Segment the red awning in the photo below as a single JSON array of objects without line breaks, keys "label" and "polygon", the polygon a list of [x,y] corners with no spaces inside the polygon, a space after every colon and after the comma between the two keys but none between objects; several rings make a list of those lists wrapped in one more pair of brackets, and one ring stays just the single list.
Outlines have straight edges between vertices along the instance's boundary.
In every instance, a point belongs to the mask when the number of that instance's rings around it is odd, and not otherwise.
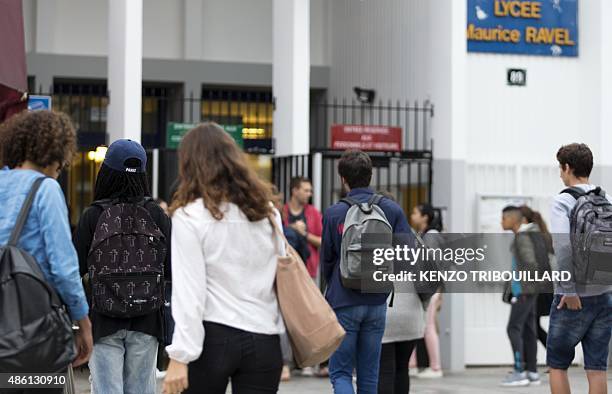
[{"label": "red awning", "polygon": [[27,107],[27,101],[24,94],[27,90],[27,78],[24,33],[23,21],[22,0],[0,0],[0,123],[10,115]]},{"label": "red awning", "polygon": [[27,91],[27,86],[26,62],[23,19],[22,4],[22,0],[0,0],[0,83],[8,87],[21,91]]}]

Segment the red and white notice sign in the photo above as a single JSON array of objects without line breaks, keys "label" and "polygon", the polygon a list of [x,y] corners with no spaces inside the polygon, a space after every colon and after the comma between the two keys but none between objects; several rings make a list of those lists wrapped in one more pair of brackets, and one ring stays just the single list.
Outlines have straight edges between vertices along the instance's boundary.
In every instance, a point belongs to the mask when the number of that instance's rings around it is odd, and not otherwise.
[{"label": "red and white notice sign", "polygon": [[367,151],[402,151],[402,127],[359,125],[341,125],[336,124],[331,126],[331,135],[332,149],[357,149]]}]

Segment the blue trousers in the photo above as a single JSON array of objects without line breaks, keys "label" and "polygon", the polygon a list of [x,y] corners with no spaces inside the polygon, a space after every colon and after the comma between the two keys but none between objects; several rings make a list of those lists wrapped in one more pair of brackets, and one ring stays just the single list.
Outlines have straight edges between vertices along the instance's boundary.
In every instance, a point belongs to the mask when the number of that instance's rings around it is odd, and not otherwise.
[{"label": "blue trousers", "polygon": [[367,305],[353,306],[336,309],[335,312],[340,323],[346,331],[346,336],[340,346],[332,356],[329,362],[330,378],[335,394],[355,394],[352,382],[353,370],[356,369],[357,375],[357,393],[362,394],[376,394],[377,390],[382,337],[384,333],[386,317],[386,304],[379,305]]}]

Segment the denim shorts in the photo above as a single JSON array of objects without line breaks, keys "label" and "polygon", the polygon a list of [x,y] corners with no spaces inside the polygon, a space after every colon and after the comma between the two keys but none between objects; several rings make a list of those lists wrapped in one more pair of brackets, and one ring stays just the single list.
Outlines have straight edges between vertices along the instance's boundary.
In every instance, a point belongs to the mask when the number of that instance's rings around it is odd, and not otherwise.
[{"label": "denim shorts", "polygon": [[555,294],[551,307],[549,332],[547,342],[547,363],[549,367],[556,369],[567,369],[571,364],[574,358],[576,345],[581,342],[583,347],[585,369],[605,371],[607,366],[609,347],[612,331],[612,293],[606,293],[601,295],[581,298],[582,310],[557,309],[561,296]]}]

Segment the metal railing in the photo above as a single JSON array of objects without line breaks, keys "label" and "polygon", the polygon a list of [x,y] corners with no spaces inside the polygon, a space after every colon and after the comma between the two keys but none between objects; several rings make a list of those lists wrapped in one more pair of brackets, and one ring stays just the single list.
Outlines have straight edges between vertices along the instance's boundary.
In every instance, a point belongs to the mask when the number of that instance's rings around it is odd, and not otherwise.
[{"label": "metal railing", "polygon": [[402,151],[431,151],[431,119],[434,114],[434,105],[428,101],[422,103],[416,102],[385,101],[379,100],[378,103],[367,104],[345,99],[334,99],[330,101],[323,101],[311,104],[310,126],[311,130],[310,137],[311,150],[326,150],[331,146],[331,126],[335,124],[382,126],[400,127],[402,131]]}]

